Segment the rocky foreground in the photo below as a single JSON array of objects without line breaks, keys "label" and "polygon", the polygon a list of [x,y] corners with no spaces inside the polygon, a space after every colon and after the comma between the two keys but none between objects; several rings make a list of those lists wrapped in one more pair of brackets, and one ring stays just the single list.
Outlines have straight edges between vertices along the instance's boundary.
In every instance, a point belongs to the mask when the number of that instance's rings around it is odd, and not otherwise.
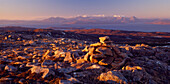
[{"label": "rocky foreground", "polygon": [[108,36],[103,37],[99,37],[100,42],[96,42],[90,41],[86,38],[81,38],[82,40],[75,39],[71,38],[59,38],[66,33],[60,31],[60,36],[56,37],[51,36],[51,33],[25,33],[21,32],[17,33],[6,33],[0,32],[0,46],[1,44],[0,53],[0,83],[3,84],[23,84],[27,83],[36,84],[44,84],[48,83],[53,84],[74,84],[72,83],[81,84],[88,84],[121,83],[125,84],[129,83],[140,84],[166,84],[170,83],[170,48],[154,47],[149,46],[144,44],[138,44],[134,46],[127,45],[119,45],[112,42]]}]

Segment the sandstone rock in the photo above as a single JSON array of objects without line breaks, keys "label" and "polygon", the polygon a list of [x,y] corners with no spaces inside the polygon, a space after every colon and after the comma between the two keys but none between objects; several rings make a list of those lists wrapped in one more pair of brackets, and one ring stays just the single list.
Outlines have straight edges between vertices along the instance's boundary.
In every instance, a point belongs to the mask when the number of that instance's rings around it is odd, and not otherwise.
[{"label": "sandstone rock", "polygon": [[32,67],[41,65],[41,63],[34,63],[28,62],[26,65],[26,67]]},{"label": "sandstone rock", "polygon": [[92,66],[94,63],[90,63],[84,62],[86,63],[80,63],[82,64],[78,63],[80,64],[74,63],[76,64],[71,64],[71,67],[73,67],[79,70],[83,70],[87,68],[88,67]]},{"label": "sandstone rock", "polygon": [[18,83],[20,84],[24,84],[24,80],[25,81],[23,78],[19,80]]},{"label": "sandstone rock", "polygon": [[84,60],[87,61],[90,59],[90,54],[88,53],[84,56]]},{"label": "sandstone rock", "polygon": [[81,51],[84,52],[88,52],[89,51],[89,47],[91,46],[87,46]]},{"label": "sandstone rock", "polygon": [[52,65],[56,64],[51,60],[45,60],[41,63],[41,67],[47,67],[51,65]]},{"label": "sandstone rock", "polygon": [[23,60],[25,60],[31,57],[26,56],[18,56],[17,58]]},{"label": "sandstone rock", "polygon": [[122,59],[124,60],[119,63],[111,63],[112,68],[116,68],[114,69],[119,68],[121,67],[119,66],[122,66],[125,62],[127,58],[124,58],[126,59]]},{"label": "sandstone rock", "polygon": [[143,69],[139,66],[135,66],[131,67],[130,66],[126,66],[121,69],[123,70],[129,70],[133,72],[136,70],[141,70]]},{"label": "sandstone rock", "polygon": [[89,50],[88,54],[91,55],[94,53],[95,49],[95,47],[90,47]]},{"label": "sandstone rock", "polygon": [[64,61],[70,62],[74,61],[74,57],[71,52],[66,52],[66,58],[65,56]]},{"label": "sandstone rock", "polygon": [[93,47],[98,47],[102,46],[102,43],[98,43],[100,42],[89,45]]},{"label": "sandstone rock", "polygon": [[42,58],[43,59],[47,59],[48,57],[49,52],[50,54],[50,50],[47,50],[44,54]]},{"label": "sandstone rock", "polygon": [[79,80],[69,75],[65,74],[66,77],[68,81],[69,81],[73,84],[74,84],[77,83],[75,84],[79,83],[77,84],[82,84]]},{"label": "sandstone rock", "polygon": [[61,80],[60,79],[59,84],[82,84],[80,81],[75,78],[71,77],[70,77],[66,80]]},{"label": "sandstone rock", "polygon": [[112,50],[110,48],[104,47],[98,47],[98,49],[97,47],[95,51],[101,53],[105,55],[113,56]]},{"label": "sandstone rock", "polygon": [[120,72],[114,71],[109,71],[106,73],[99,74],[101,75],[98,77],[99,81],[106,81],[108,83],[114,83],[127,84],[128,81],[127,80]]},{"label": "sandstone rock", "polygon": [[104,69],[104,67],[99,65],[94,64],[94,65],[91,66],[86,68],[87,69]]},{"label": "sandstone rock", "polygon": [[73,84],[71,81],[67,80],[61,80],[60,79],[59,84]]},{"label": "sandstone rock", "polygon": [[31,71],[31,73],[35,73],[40,74],[38,73],[43,73],[42,78],[45,78],[49,76],[50,75],[51,75],[55,76],[55,72],[48,68],[44,68],[39,66],[35,66],[30,69]]},{"label": "sandstone rock", "polygon": [[132,75],[133,79],[133,81],[140,81],[142,79],[144,74],[140,71],[137,71],[135,70]]},{"label": "sandstone rock", "polygon": [[114,59],[113,57],[107,57],[105,58],[100,61],[99,60],[99,65],[108,65],[112,63]]},{"label": "sandstone rock", "polygon": [[54,52],[55,57],[57,58],[61,57],[65,57],[66,56],[66,52],[65,52],[58,50]]},{"label": "sandstone rock", "polygon": [[63,68],[57,69],[61,72],[66,73],[70,73],[79,69],[73,67],[69,67],[67,68]]},{"label": "sandstone rock", "polygon": [[97,61],[99,60],[95,59],[94,55],[91,55],[90,58],[90,62],[95,63],[99,62]]},{"label": "sandstone rock", "polygon": [[6,65],[0,64],[0,70],[3,70],[5,66]]},{"label": "sandstone rock", "polygon": [[18,70],[16,67],[7,65],[5,66],[5,70],[14,72]]},{"label": "sandstone rock", "polygon": [[105,43],[105,41],[109,41],[111,39],[107,36],[103,37],[99,37],[101,43]]},{"label": "sandstone rock", "polygon": [[78,59],[77,61],[78,65],[80,63],[85,63],[87,61],[82,58]]},{"label": "sandstone rock", "polygon": [[0,81],[9,81],[13,80],[13,78],[0,78]]},{"label": "sandstone rock", "polygon": [[21,62],[16,62],[13,64],[20,65],[24,63]]}]

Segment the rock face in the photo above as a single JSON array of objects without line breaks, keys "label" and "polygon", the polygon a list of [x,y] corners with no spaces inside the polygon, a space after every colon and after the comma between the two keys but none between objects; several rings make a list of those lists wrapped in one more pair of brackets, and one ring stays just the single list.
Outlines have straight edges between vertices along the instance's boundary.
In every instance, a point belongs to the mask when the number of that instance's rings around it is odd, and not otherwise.
[{"label": "rock face", "polygon": [[[153,47],[143,44],[139,44],[135,46],[117,44],[113,44],[113,43],[108,36],[99,37],[99,42],[95,43],[91,41],[87,38],[81,37],[82,35],[77,37],[70,34],[68,37],[70,36],[83,39],[84,40],[79,40],[71,38],[62,38],[66,35],[65,32],[59,31],[61,32],[28,31],[21,32],[0,32],[0,84],[14,84],[18,83],[25,84],[29,83],[34,84],[59,84],[57,83],[66,84],[72,84],[76,83],[81,84],[104,84],[110,83],[114,84],[118,83],[131,84],[169,84],[170,80],[169,79],[169,74],[170,68],[169,64],[170,56],[170,49],[168,48],[157,47]],[[92,38],[98,38],[97,36]],[[87,39],[88,41],[84,41]]]}]

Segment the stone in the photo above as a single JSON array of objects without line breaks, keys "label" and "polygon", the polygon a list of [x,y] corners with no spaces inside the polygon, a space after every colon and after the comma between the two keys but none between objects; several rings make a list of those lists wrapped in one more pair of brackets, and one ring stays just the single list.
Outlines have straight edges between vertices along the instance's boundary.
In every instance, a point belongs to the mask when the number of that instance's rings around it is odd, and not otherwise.
[{"label": "stone", "polygon": [[42,58],[43,59],[47,59],[48,57],[49,52],[50,54],[50,50],[47,50],[44,54]]},{"label": "stone", "polygon": [[105,58],[108,57],[103,54],[93,54],[90,56],[93,56],[95,58]]},{"label": "stone", "polygon": [[143,69],[139,66],[135,66],[131,67],[130,66],[126,66],[121,69],[123,70],[129,70],[133,72],[136,70],[141,70]]},{"label": "stone", "polygon": [[61,72],[66,73],[70,73],[79,69],[73,67],[69,67],[67,68],[60,68],[58,69],[60,73]]},{"label": "stone", "polygon": [[88,54],[91,55],[94,53],[95,49],[95,47],[90,47],[89,50]]},{"label": "stone", "polygon": [[84,52],[88,52],[89,50],[89,46],[87,46],[81,51]]},{"label": "stone", "polygon": [[13,80],[13,78],[0,78],[0,81],[9,81]]},{"label": "stone", "polygon": [[14,72],[18,70],[16,67],[7,65],[5,66],[5,70]]},{"label": "stone", "polygon": [[87,61],[90,59],[90,56],[88,52],[84,57],[84,60]]},{"label": "stone", "polygon": [[68,81],[70,81],[72,84],[76,84],[74,83],[78,84],[82,84],[79,80],[69,75],[65,74],[66,77]]},{"label": "stone", "polygon": [[43,73],[42,78],[45,78],[49,76],[50,75],[51,75],[55,76],[55,72],[48,68],[44,68],[39,66],[34,66],[30,69],[31,71],[31,73],[35,73],[40,74],[38,73]]},{"label": "stone", "polygon": [[72,82],[68,80],[59,80],[59,84],[72,84]]},{"label": "stone", "polygon": [[55,57],[57,58],[61,57],[65,57],[66,56],[66,52],[60,51],[61,50],[56,50],[54,53]]},{"label": "stone", "polygon": [[97,47],[102,46],[102,43],[98,43],[100,42],[89,45],[92,47]]},{"label": "stone", "polygon": [[52,65],[56,64],[51,60],[45,60],[41,63],[41,67],[47,67],[51,65]]},{"label": "stone", "polygon": [[107,57],[105,58],[98,62],[100,63],[97,64],[102,65],[108,65],[112,63],[114,59],[114,57]]},{"label": "stone", "polygon": [[99,37],[100,43],[105,43],[105,41],[109,41],[111,39],[107,36],[103,37]]},{"label": "stone", "polygon": [[75,78],[71,77],[72,76],[67,76],[67,80],[61,80],[60,79],[59,84],[82,84],[80,81]]},{"label": "stone", "polygon": [[80,63],[85,63],[87,61],[82,58],[78,59],[77,61],[78,65]]},{"label": "stone", "polygon": [[98,76],[99,81],[104,81],[108,83],[114,83],[127,84],[128,81],[127,80],[120,72],[114,71],[109,71],[106,73],[101,73],[99,77]]},{"label": "stone", "polygon": [[25,81],[23,78],[19,80],[18,83],[20,84],[24,84],[24,80]]},{"label": "stone", "polygon": [[0,70],[3,70],[5,66],[6,65],[0,64]]},{"label": "stone", "polygon": [[74,57],[71,52],[66,52],[66,58],[65,56],[64,61],[70,62],[74,61]]},{"label": "stone", "polygon": [[25,56],[19,56],[16,58],[23,60],[29,59],[31,57]]},{"label": "stone", "polygon": [[105,55],[113,56],[112,50],[110,48],[104,47],[98,47],[98,49],[97,47],[95,51],[101,53]]},{"label": "stone", "polygon": [[90,58],[90,62],[95,63],[99,62],[97,61],[99,60],[95,59],[94,55],[91,55]]},{"label": "stone", "polygon": [[120,68],[120,66],[124,65],[124,64],[127,59],[126,57],[124,60],[123,58],[123,61],[119,63],[111,63],[112,68]]},{"label": "stone", "polygon": [[28,62],[26,65],[26,67],[32,67],[41,65],[41,63],[36,63]]},{"label": "stone", "polygon": [[95,64],[91,66],[86,68],[87,69],[104,69],[104,67],[96,64]]},{"label": "stone", "polygon": [[75,72],[73,73],[73,77],[77,78],[81,77],[85,77],[92,74],[90,73],[92,72],[87,71],[83,71],[81,72]]}]

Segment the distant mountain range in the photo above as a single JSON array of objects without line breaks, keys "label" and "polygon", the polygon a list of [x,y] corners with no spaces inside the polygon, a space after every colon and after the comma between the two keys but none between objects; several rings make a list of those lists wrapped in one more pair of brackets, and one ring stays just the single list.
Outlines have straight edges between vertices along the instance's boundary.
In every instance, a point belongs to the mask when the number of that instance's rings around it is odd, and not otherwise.
[{"label": "distant mountain range", "polygon": [[137,22],[138,20],[135,16],[131,17],[86,17],[78,16],[80,17],[70,18],[65,19],[67,18],[56,17],[52,17],[41,21],[46,22],[54,23],[67,24],[117,24],[126,23],[130,23]]},{"label": "distant mountain range", "polygon": [[14,25],[12,24],[17,25],[40,25],[47,24],[45,25],[52,24],[120,24],[135,23],[153,24],[159,24],[166,25],[170,25],[170,19],[141,19],[134,17],[136,16],[128,17],[115,17],[111,16],[103,17],[97,17],[91,16],[87,17],[79,16],[78,17],[70,18],[55,17],[51,17],[43,20],[34,20],[30,21],[22,20],[0,20],[0,25],[9,25],[7,24]]}]

